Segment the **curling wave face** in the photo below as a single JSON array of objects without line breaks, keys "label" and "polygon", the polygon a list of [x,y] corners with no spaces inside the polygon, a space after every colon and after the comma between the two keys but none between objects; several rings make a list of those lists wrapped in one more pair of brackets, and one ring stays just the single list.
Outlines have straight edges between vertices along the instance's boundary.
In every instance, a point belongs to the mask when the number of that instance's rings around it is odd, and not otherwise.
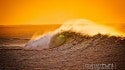
[{"label": "curling wave face", "polygon": [[33,40],[29,41],[26,45],[25,48],[28,49],[35,49],[39,50],[47,48],[50,48],[57,47],[63,44],[66,40],[66,39],[65,35],[64,35],[60,33],[67,32],[74,32],[79,33],[83,35],[86,35],[93,36],[99,33],[102,34],[106,34],[116,36],[123,36],[125,35],[121,33],[110,27],[104,26],[105,25],[100,25],[88,20],[82,19],[75,19],[77,20],[72,20],[68,21],[65,23],[59,28],[52,32],[50,32],[41,36],[40,38]]}]

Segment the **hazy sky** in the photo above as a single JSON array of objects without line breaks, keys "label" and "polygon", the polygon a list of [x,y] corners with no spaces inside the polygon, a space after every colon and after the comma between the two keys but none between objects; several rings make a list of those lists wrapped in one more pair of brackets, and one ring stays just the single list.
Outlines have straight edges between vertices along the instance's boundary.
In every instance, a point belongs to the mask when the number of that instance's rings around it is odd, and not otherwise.
[{"label": "hazy sky", "polygon": [[0,0],[0,24],[9,25],[14,25],[34,24],[60,24],[66,21],[71,19],[75,19],[82,18],[89,19],[98,23],[103,24],[109,24],[109,23],[117,26],[117,25],[121,26],[125,25],[125,0]]}]

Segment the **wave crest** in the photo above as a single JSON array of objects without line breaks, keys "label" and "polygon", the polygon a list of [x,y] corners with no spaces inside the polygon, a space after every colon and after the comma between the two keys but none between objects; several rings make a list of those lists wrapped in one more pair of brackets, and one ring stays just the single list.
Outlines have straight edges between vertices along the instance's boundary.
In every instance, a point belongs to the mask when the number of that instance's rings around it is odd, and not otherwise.
[{"label": "wave crest", "polygon": [[[116,36],[121,36],[125,35],[121,33],[110,27],[104,26],[105,25],[100,25],[88,20],[84,19],[77,19],[75,20],[71,20],[65,23],[59,28],[52,32],[42,35],[43,36],[35,40],[33,40],[31,41],[26,44],[26,49],[37,49],[39,50],[47,48],[52,48],[57,47],[63,44],[67,38],[68,36],[69,35],[70,35],[69,37],[73,36],[75,40],[75,37],[78,37],[84,35],[92,36],[96,35],[100,33],[101,34],[107,34],[113,36],[111,35]],[[64,37],[60,37],[60,35],[64,35]],[[66,35],[67,33],[68,35]],[[79,37],[78,39],[80,39]]]}]

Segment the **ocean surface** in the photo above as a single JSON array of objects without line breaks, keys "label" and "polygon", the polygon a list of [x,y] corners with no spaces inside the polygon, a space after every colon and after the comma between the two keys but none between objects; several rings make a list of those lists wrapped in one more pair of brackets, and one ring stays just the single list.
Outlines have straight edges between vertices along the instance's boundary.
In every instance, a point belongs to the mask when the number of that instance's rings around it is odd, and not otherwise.
[{"label": "ocean surface", "polygon": [[[20,49],[15,46],[15,48],[13,49],[0,49],[0,70],[51,70],[49,69],[62,70],[81,70],[85,69],[86,70],[90,69],[90,68],[84,66],[90,64],[88,67],[92,66],[91,64],[98,64],[96,65],[102,64],[106,64],[105,69],[105,70],[125,70],[125,38],[113,36],[111,36],[99,34],[96,35],[91,37],[92,36],[83,35],[85,36],[78,34],[80,33],[71,32],[67,31],[69,32],[63,32],[63,35],[66,36],[66,40],[65,43],[55,48],[51,48],[39,50],[28,50]],[[92,67],[91,69],[97,70],[100,69],[100,70],[104,70],[104,67],[97,66],[97,67],[94,65],[96,67]],[[15,39],[11,41],[16,41],[14,42],[19,41]],[[109,64],[114,64],[111,66],[109,68]],[[24,41],[19,39],[20,43],[22,41]],[[19,42],[15,43],[18,44]],[[14,47],[13,45],[12,47]],[[108,65],[108,69],[107,68]]]},{"label": "ocean surface", "polygon": [[32,38],[34,34],[37,34],[42,35],[42,34],[47,32],[52,31],[59,27],[61,25],[0,25],[0,46],[1,48],[10,47],[8,48],[17,47],[22,47]]}]

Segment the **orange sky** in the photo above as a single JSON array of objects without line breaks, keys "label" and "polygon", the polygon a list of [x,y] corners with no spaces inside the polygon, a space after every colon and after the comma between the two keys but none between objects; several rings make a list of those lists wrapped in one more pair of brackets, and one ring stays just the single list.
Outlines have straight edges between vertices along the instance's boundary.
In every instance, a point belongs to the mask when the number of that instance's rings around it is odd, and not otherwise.
[{"label": "orange sky", "polygon": [[82,18],[89,19],[98,23],[103,24],[108,24],[112,25],[112,24],[117,26],[118,25],[123,27],[125,22],[125,0],[0,0],[0,24],[3,25],[13,25],[36,24],[60,24],[66,21],[71,19],[75,19]]}]

